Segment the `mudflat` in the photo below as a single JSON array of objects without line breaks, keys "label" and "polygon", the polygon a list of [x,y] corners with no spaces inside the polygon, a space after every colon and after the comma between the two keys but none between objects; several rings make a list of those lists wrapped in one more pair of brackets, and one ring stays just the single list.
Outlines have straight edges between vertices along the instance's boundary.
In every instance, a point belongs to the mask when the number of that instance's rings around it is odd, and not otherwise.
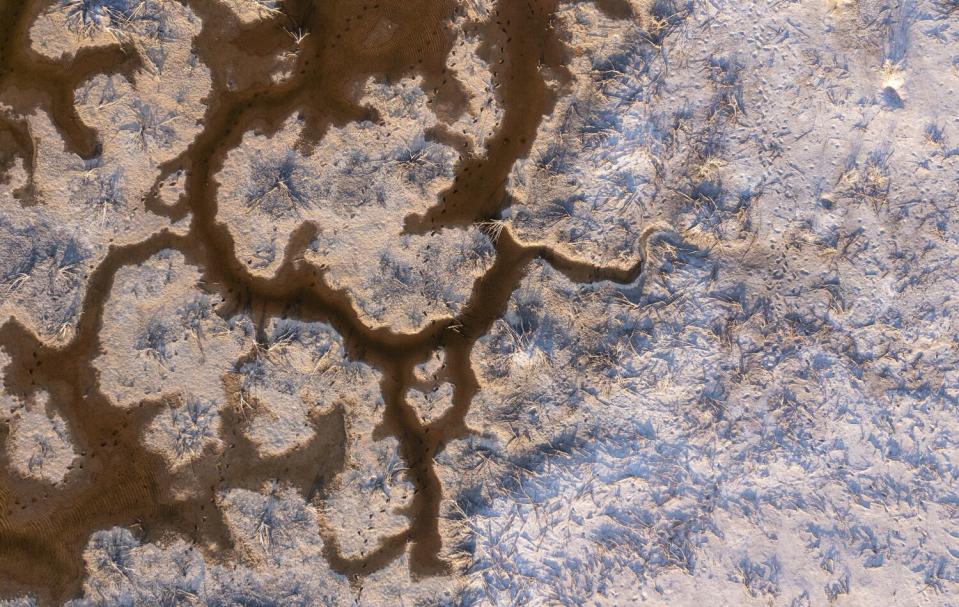
[{"label": "mudflat", "polygon": [[0,594],[30,604],[517,604],[770,604],[935,604],[959,585],[954,543],[955,341],[950,286],[957,276],[953,226],[956,102],[935,92],[956,88],[955,7],[947,2],[754,2],[596,1],[0,0],[0,423]]}]

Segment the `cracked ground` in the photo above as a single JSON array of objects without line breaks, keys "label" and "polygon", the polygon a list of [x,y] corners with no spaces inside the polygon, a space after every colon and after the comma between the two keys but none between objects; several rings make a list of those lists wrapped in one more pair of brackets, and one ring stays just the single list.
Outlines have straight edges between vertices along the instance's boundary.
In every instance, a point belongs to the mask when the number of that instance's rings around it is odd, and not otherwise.
[{"label": "cracked ground", "polygon": [[959,308],[951,289],[959,283],[959,3],[951,0],[0,0],[0,605],[741,606],[959,606]]}]

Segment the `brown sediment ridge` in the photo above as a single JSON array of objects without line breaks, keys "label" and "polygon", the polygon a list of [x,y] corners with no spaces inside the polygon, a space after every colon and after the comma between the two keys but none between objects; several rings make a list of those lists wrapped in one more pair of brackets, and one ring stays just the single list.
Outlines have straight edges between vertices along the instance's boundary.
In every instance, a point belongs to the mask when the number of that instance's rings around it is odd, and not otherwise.
[{"label": "brown sediment ridge", "polygon": [[[254,277],[236,257],[228,228],[217,222],[216,175],[226,155],[249,129],[270,133],[297,111],[306,121],[301,146],[308,151],[330,125],[377,117],[356,102],[363,81],[370,76],[392,80],[419,73],[438,115],[456,116],[466,95],[444,66],[453,39],[447,25],[457,7],[445,0],[334,2],[284,1],[284,14],[244,27],[222,5],[212,0],[189,0],[188,4],[203,20],[203,29],[193,44],[212,72],[213,86],[202,131],[185,153],[163,166],[147,208],[170,217],[192,216],[187,235],[162,232],[136,245],[113,248],[90,277],[76,337],[60,348],[45,345],[14,319],[0,326],[0,345],[13,361],[4,371],[6,391],[25,398],[44,389],[66,421],[83,458],[57,487],[17,476],[0,460],[0,593],[36,593],[43,602],[61,602],[79,592],[83,574],[82,549],[93,531],[117,525],[135,526],[148,541],[174,532],[193,540],[212,554],[231,551],[233,542],[215,502],[220,491],[236,487],[258,490],[271,478],[292,484],[308,499],[321,499],[345,461],[344,412],[352,403],[339,402],[332,413],[312,416],[316,434],[308,444],[275,459],[261,456],[243,433],[244,418],[234,409],[226,408],[221,431],[222,451],[209,453],[191,468],[196,482],[190,498],[176,498],[168,462],[142,445],[140,436],[165,401],[147,401],[130,410],[117,409],[100,391],[92,360],[98,355],[103,311],[116,271],[169,247],[179,250],[203,272],[203,281],[223,297],[222,315],[251,314],[258,326],[258,339],[265,340],[263,326],[273,317],[329,322],[342,336],[349,356],[381,371],[385,412],[376,434],[396,437],[416,491],[409,511],[410,527],[358,559],[342,557],[334,533],[323,531],[325,555],[334,570],[356,578],[385,566],[409,548],[413,575],[445,574],[438,520],[442,492],[432,461],[449,441],[466,435],[465,417],[478,384],[469,361],[472,346],[502,313],[531,260],[540,257],[574,280],[631,282],[640,274],[642,259],[629,268],[600,268],[569,258],[544,245],[523,245],[507,231],[493,235],[497,258],[488,272],[476,281],[469,302],[458,317],[437,320],[414,335],[364,325],[345,292],[329,288],[321,270],[301,258],[317,227],[307,224],[292,236],[279,271],[271,278]],[[541,75],[542,65],[562,76],[566,50],[550,25],[558,0],[500,1],[488,24],[476,24],[505,112],[499,131],[488,142],[485,157],[463,156],[453,184],[428,214],[407,218],[407,231],[424,233],[441,226],[475,224],[496,218],[507,201],[504,182],[515,160],[528,153],[541,118],[551,111],[554,100]],[[73,87],[94,73],[136,64],[117,47],[84,53],[62,63],[38,59],[27,50],[26,31],[45,3],[8,0],[0,11],[0,102],[12,87],[23,85],[35,96],[15,95],[14,112],[23,111],[27,102],[44,103],[71,148],[81,153],[96,154],[96,135],[80,122],[72,105]],[[445,349],[448,377],[455,387],[453,408],[429,424],[423,424],[403,396],[414,380],[413,369],[438,349]],[[293,50],[292,27],[309,33],[299,47],[292,77],[279,84],[270,83],[271,58],[278,50]],[[186,172],[185,195],[172,207],[163,206],[158,195],[161,181],[181,168]],[[598,2],[612,17],[629,16],[626,2]],[[225,377],[224,389],[235,395],[235,378]],[[36,81],[29,70],[43,64]]]}]

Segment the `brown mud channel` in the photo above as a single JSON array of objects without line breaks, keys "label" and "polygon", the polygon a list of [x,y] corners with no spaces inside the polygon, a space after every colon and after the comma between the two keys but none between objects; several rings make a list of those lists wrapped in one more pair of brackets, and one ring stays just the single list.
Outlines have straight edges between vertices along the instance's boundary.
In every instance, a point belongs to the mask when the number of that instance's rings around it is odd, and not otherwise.
[{"label": "brown mud channel", "polygon": [[[43,603],[60,603],[79,594],[84,572],[82,551],[92,532],[117,525],[133,527],[146,542],[175,533],[192,539],[213,558],[231,557],[232,539],[215,503],[218,492],[235,487],[259,490],[270,478],[289,482],[309,500],[320,500],[345,460],[344,401],[332,413],[312,419],[316,433],[310,443],[282,457],[262,457],[244,436],[242,416],[227,407],[221,432],[225,448],[194,465],[195,497],[175,498],[167,463],[142,445],[139,437],[166,401],[145,401],[132,410],[117,409],[100,391],[92,362],[99,350],[103,309],[118,269],[142,262],[165,247],[180,250],[222,297],[221,314],[250,314],[262,328],[271,317],[327,321],[344,337],[349,356],[380,369],[386,408],[377,434],[396,436],[416,490],[409,512],[410,526],[358,560],[341,557],[334,537],[323,537],[330,566],[361,584],[363,575],[384,567],[409,548],[411,573],[418,576],[450,573],[440,554],[439,512],[442,489],[431,462],[447,443],[468,433],[464,420],[478,383],[469,362],[472,345],[502,313],[532,259],[541,257],[575,281],[635,281],[642,261],[629,268],[600,268],[569,259],[544,246],[523,246],[505,232],[495,239],[497,260],[477,283],[461,316],[437,321],[414,335],[364,326],[345,293],[328,288],[321,270],[301,260],[316,227],[306,224],[292,238],[280,270],[269,280],[252,276],[235,254],[231,235],[217,220],[216,175],[227,153],[249,129],[272,133],[291,115],[299,112],[307,126],[301,145],[308,151],[330,125],[378,117],[356,103],[360,85],[369,75],[391,80],[420,74],[437,115],[444,119],[460,113],[467,94],[443,66],[454,39],[449,27],[457,4],[442,0],[284,1],[283,14],[246,26],[215,0],[187,1],[204,25],[193,46],[212,72],[214,86],[201,132],[186,152],[166,165],[146,205],[150,211],[174,218],[190,216],[190,232],[183,237],[163,232],[135,245],[114,248],[91,276],[76,337],[65,347],[48,347],[15,320],[0,326],[0,345],[13,361],[3,372],[6,391],[24,397],[45,389],[68,424],[82,457],[62,484],[54,486],[15,475],[0,449],[0,594],[8,597],[31,592]],[[528,153],[540,121],[555,103],[541,76],[541,67],[563,75],[567,52],[551,24],[557,0],[500,0],[490,22],[477,27],[506,114],[484,157],[463,156],[453,185],[426,215],[407,217],[406,230],[423,233],[444,225],[467,225],[495,218],[507,202],[504,183],[514,161]],[[0,119],[0,177],[18,155],[30,171],[34,149],[22,123],[12,116],[41,108],[51,115],[70,149],[85,157],[98,154],[98,135],[81,122],[72,103],[74,87],[95,73],[130,73],[139,63],[135,53],[118,45],[79,53],[60,62],[30,52],[27,33],[33,20],[50,5],[49,0],[0,0],[0,101],[14,108]],[[455,387],[453,408],[426,426],[402,397],[414,381],[413,368],[438,349],[445,350],[449,379]],[[277,53],[295,48],[286,28],[310,32],[301,43],[292,77],[276,85],[269,80]],[[178,169],[186,171],[186,194],[171,208],[159,202],[159,183]],[[609,0],[596,3],[613,17],[630,17],[627,3]],[[20,201],[32,204],[26,191]]]}]

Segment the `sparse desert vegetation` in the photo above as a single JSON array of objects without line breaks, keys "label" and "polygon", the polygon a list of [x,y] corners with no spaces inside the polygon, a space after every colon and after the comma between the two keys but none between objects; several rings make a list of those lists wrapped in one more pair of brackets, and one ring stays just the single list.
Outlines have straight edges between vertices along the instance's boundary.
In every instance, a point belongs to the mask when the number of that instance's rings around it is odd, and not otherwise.
[{"label": "sparse desert vegetation", "polygon": [[0,4],[0,582],[0,603],[12,605],[722,605],[765,606],[954,605],[959,594],[957,263],[956,183],[959,56],[955,2],[936,0],[595,0],[340,2],[301,0],[29,0]]}]

